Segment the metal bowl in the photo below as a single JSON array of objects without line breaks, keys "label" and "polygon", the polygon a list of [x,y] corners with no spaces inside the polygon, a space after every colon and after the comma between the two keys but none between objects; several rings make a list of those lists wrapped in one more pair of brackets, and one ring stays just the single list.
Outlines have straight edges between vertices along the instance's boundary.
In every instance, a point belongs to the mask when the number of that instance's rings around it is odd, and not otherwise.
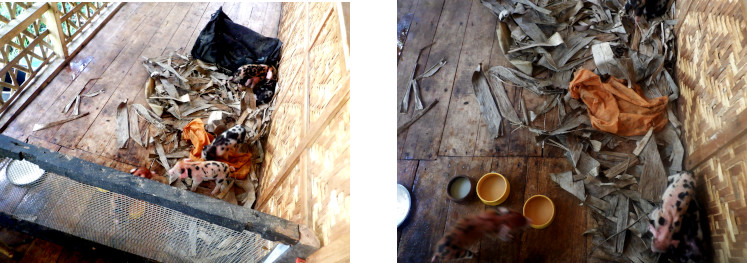
[{"label": "metal bowl", "polygon": [[407,217],[409,213],[411,206],[411,197],[409,192],[406,187],[398,183],[397,188],[397,196],[396,217],[398,220],[398,228],[402,224]]},{"label": "metal bowl", "polygon": [[12,160],[8,165],[6,169],[6,174],[9,181],[13,184],[18,186],[27,185],[35,182],[39,180],[44,175],[45,171],[40,168],[35,164],[25,160]]}]

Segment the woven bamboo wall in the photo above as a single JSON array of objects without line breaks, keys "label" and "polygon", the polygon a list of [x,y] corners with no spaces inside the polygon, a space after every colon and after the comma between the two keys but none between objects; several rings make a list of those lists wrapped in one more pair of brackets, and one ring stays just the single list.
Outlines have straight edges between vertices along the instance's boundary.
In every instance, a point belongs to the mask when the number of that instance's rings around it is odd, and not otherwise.
[{"label": "woven bamboo wall", "polygon": [[745,81],[747,54],[747,30],[743,16],[742,1],[712,0],[691,0],[687,1],[678,1],[680,25],[677,44],[679,49],[677,64],[677,75],[684,103],[682,108],[686,132],[687,148],[690,152],[708,143],[716,133],[721,132],[747,108]]},{"label": "woven bamboo wall", "polygon": [[680,112],[683,119],[685,147],[688,154],[685,166],[696,173],[699,185],[697,190],[706,191],[705,198],[712,241],[715,252],[714,262],[747,262],[747,202],[744,197],[747,186],[747,141],[742,124],[747,118],[745,85],[747,53],[747,24],[744,19],[744,1],[710,0],[677,0],[677,13],[678,17],[677,34],[678,57],[676,67],[676,76],[681,91]]},{"label": "woven bamboo wall", "polygon": [[347,45],[341,29],[338,14],[339,5],[335,3],[283,3],[282,15],[278,35],[284,44],[279,70],[279,89],[277,106],[266,148],[265,160],[263,164],[257,209],[311,227],[321,242],[322,248],[311,257],[309,261],[324,262],[349,261],[349,231],[350,177],[349,160],[350,130],[349,97],[349,73],[343,45]]},{"label": "woven bamboo wall", "polygon": [[734,143],[722,149],[694,170],[698,178],[698,190],[706,190],[707,202],[708,221],[715,251],[714,262],[744,262],[747,257],[747,202],[745,198],[745,190],[747,190],[747,177],[745,173],[747,169],[747,137],[742,137]]}]

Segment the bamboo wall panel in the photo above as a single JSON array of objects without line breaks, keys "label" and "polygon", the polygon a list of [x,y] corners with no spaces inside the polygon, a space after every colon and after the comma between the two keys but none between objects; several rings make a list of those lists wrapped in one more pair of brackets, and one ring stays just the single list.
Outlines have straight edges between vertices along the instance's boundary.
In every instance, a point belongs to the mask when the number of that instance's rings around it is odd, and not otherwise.
[{"label": "bamboo wall panel", "polygon": [[[304,33],[306,29],[303,24],[297,22],[306,20],[306,12],[292,12],[287,10],[303,10],[304,3],[284,3],[278,34],[278,38],[283,42],[283,45],[279,69],[278,92],[275,111],[265,151],[266,155],[263,164],[260,187],[265,189],[269,186],[277,183],[277,176],[287,158],[300,142],[302,133],[305,126],[304,114],[305,106],[305,79],[304,68],[306,41]],[[259,195],[263,194],[261,189]]]},{"label": "bamboo wall panel", "polygon": [[[295,177],[290,177],[276,186],[278,188],[275,195],[271,196],[268,201],[266,208],[263,212],[292,221],[299,224],[307,224],[304,211],[301,193],[302,189],[302,181],[306,178],[299,176],[293,176]],[[296,165],[291,172],[294,174],[302,174],[302,165]]]},{"label": "bamboo wall panel", "polygon": [[321,244],[329,244],[332,239],[337,238],[340,234],[349,229],[350,193],[350,178],[349,157],[350,127],[349,102],[337,115],[325,129],[310,149],[308,156],[308,172],[311,179],[312,218],[312,229],[317,233],[321,234],[320,238]]},{"label": "bamboo wall panel", "polygon": [[744,196],[747,189],[747,147],[747,137],[741,137],[734,143],[721,149],[708,160],[695,169],[695,173],[698,178],[698,190],[705,190],[707,194],[707,204],[700,207],[706,207],[711,235],[715,252],[714,262],[737,262],[747,260],[747,201]]},{"label": "bamboo wall panel", "polygon": [[678,53],[676,68],[676,78],[681,91],[680,112],[683,119],[685,147],[688,154],[687,167],[695,172],[698,184],[697,191],[705,191],[701,205],[708,213],[707,219],[715,252],[713,262],[744,262],[747,258],[747,201],[744,196],[747,185],[747,138],[740,123],[747,115],[747,95],[745,91],[747,51],[747,24],[744,19],[744,1],[709,0],[686,0],[677,2],[678,25],[676,34]]},{"label": "bamboo wall panel", "polygon": [[747,51],[747,29],[742,12],[742,1],[712,0],[688,0],[678,2],[678,18],[681,22],[677,36],[678,55],[676,69],[676,73],[683,101],[680,105],[685,129],[686,149],[691,153],[715,139],[714,135],[721,132],[747,108],[747,94],[745,90]]},{"label": "bamboo wall panel", "polygon": [[319,31],[311,31],[310,40],[315,42],[309,51],[309,60],[314,61],[314,65],[309,67],[310,89],[309,107],[310,113],[310,122],[315,122],[319,117],[323,110],[334,94],[336,94],[341,82],[344,78],[346,69],[343,53],[338,51],[342,50],[342,41],[339,27],[337,14],[331,9],[334,6],[327,3],[312,3],[309,9],[311,28],[315,28],[322,26]]},{"label": "bamboo wall panel", "polygon": [[320,254],[318,259],[331,259],[330,255],[338,255],[340,259],[348,258],[350,246],[339,241],[349,240],[350,173],[349,162],[350,149],[349,72],[347,68],[337,7],[337,3],[284,3],[278,36],[284,43],[279,69],[279,91],[276,103],[276,110],[266,148],[258,200],[256,208],[261,211],[309,226],[320,240],[324,253]]}]

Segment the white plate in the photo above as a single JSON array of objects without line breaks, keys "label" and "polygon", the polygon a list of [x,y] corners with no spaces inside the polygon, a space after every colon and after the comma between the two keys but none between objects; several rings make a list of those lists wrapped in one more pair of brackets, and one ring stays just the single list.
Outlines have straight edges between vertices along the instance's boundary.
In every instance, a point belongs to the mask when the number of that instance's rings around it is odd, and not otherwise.
[{"label": "white plate", "polygon": [[407,217],[409,213],[411,206],[411,197],[409,192],[403,185],[399,184],[397,186],[397,197],[396,216],[398,220],[398,228]]},{"label": "white plate", "polygon": [[45,171],[40,168],[37,165],[25,160],[14,160],[6,167],[6,174],[8,179],[12,184],[20,186],[30,184],[35,182],[40,179],[43,175]]}]

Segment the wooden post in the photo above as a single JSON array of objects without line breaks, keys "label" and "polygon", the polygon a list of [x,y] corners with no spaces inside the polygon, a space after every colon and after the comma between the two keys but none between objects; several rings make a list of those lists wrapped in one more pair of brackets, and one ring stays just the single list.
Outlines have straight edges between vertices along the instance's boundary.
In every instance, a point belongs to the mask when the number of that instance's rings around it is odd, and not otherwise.
[{"label": "wooden post", "polygon": [[61,13],[58,9],[56,2],[50,2],[48,10],[44,13],[43,18],[44,23],[47,25],[47,29],[50,33],[49,36],[52,42],[53,51],[59,56],[64,59],[69,56],[66,40],[65,42],[65,36],[62,30],[62,22],[60,19]]}]

